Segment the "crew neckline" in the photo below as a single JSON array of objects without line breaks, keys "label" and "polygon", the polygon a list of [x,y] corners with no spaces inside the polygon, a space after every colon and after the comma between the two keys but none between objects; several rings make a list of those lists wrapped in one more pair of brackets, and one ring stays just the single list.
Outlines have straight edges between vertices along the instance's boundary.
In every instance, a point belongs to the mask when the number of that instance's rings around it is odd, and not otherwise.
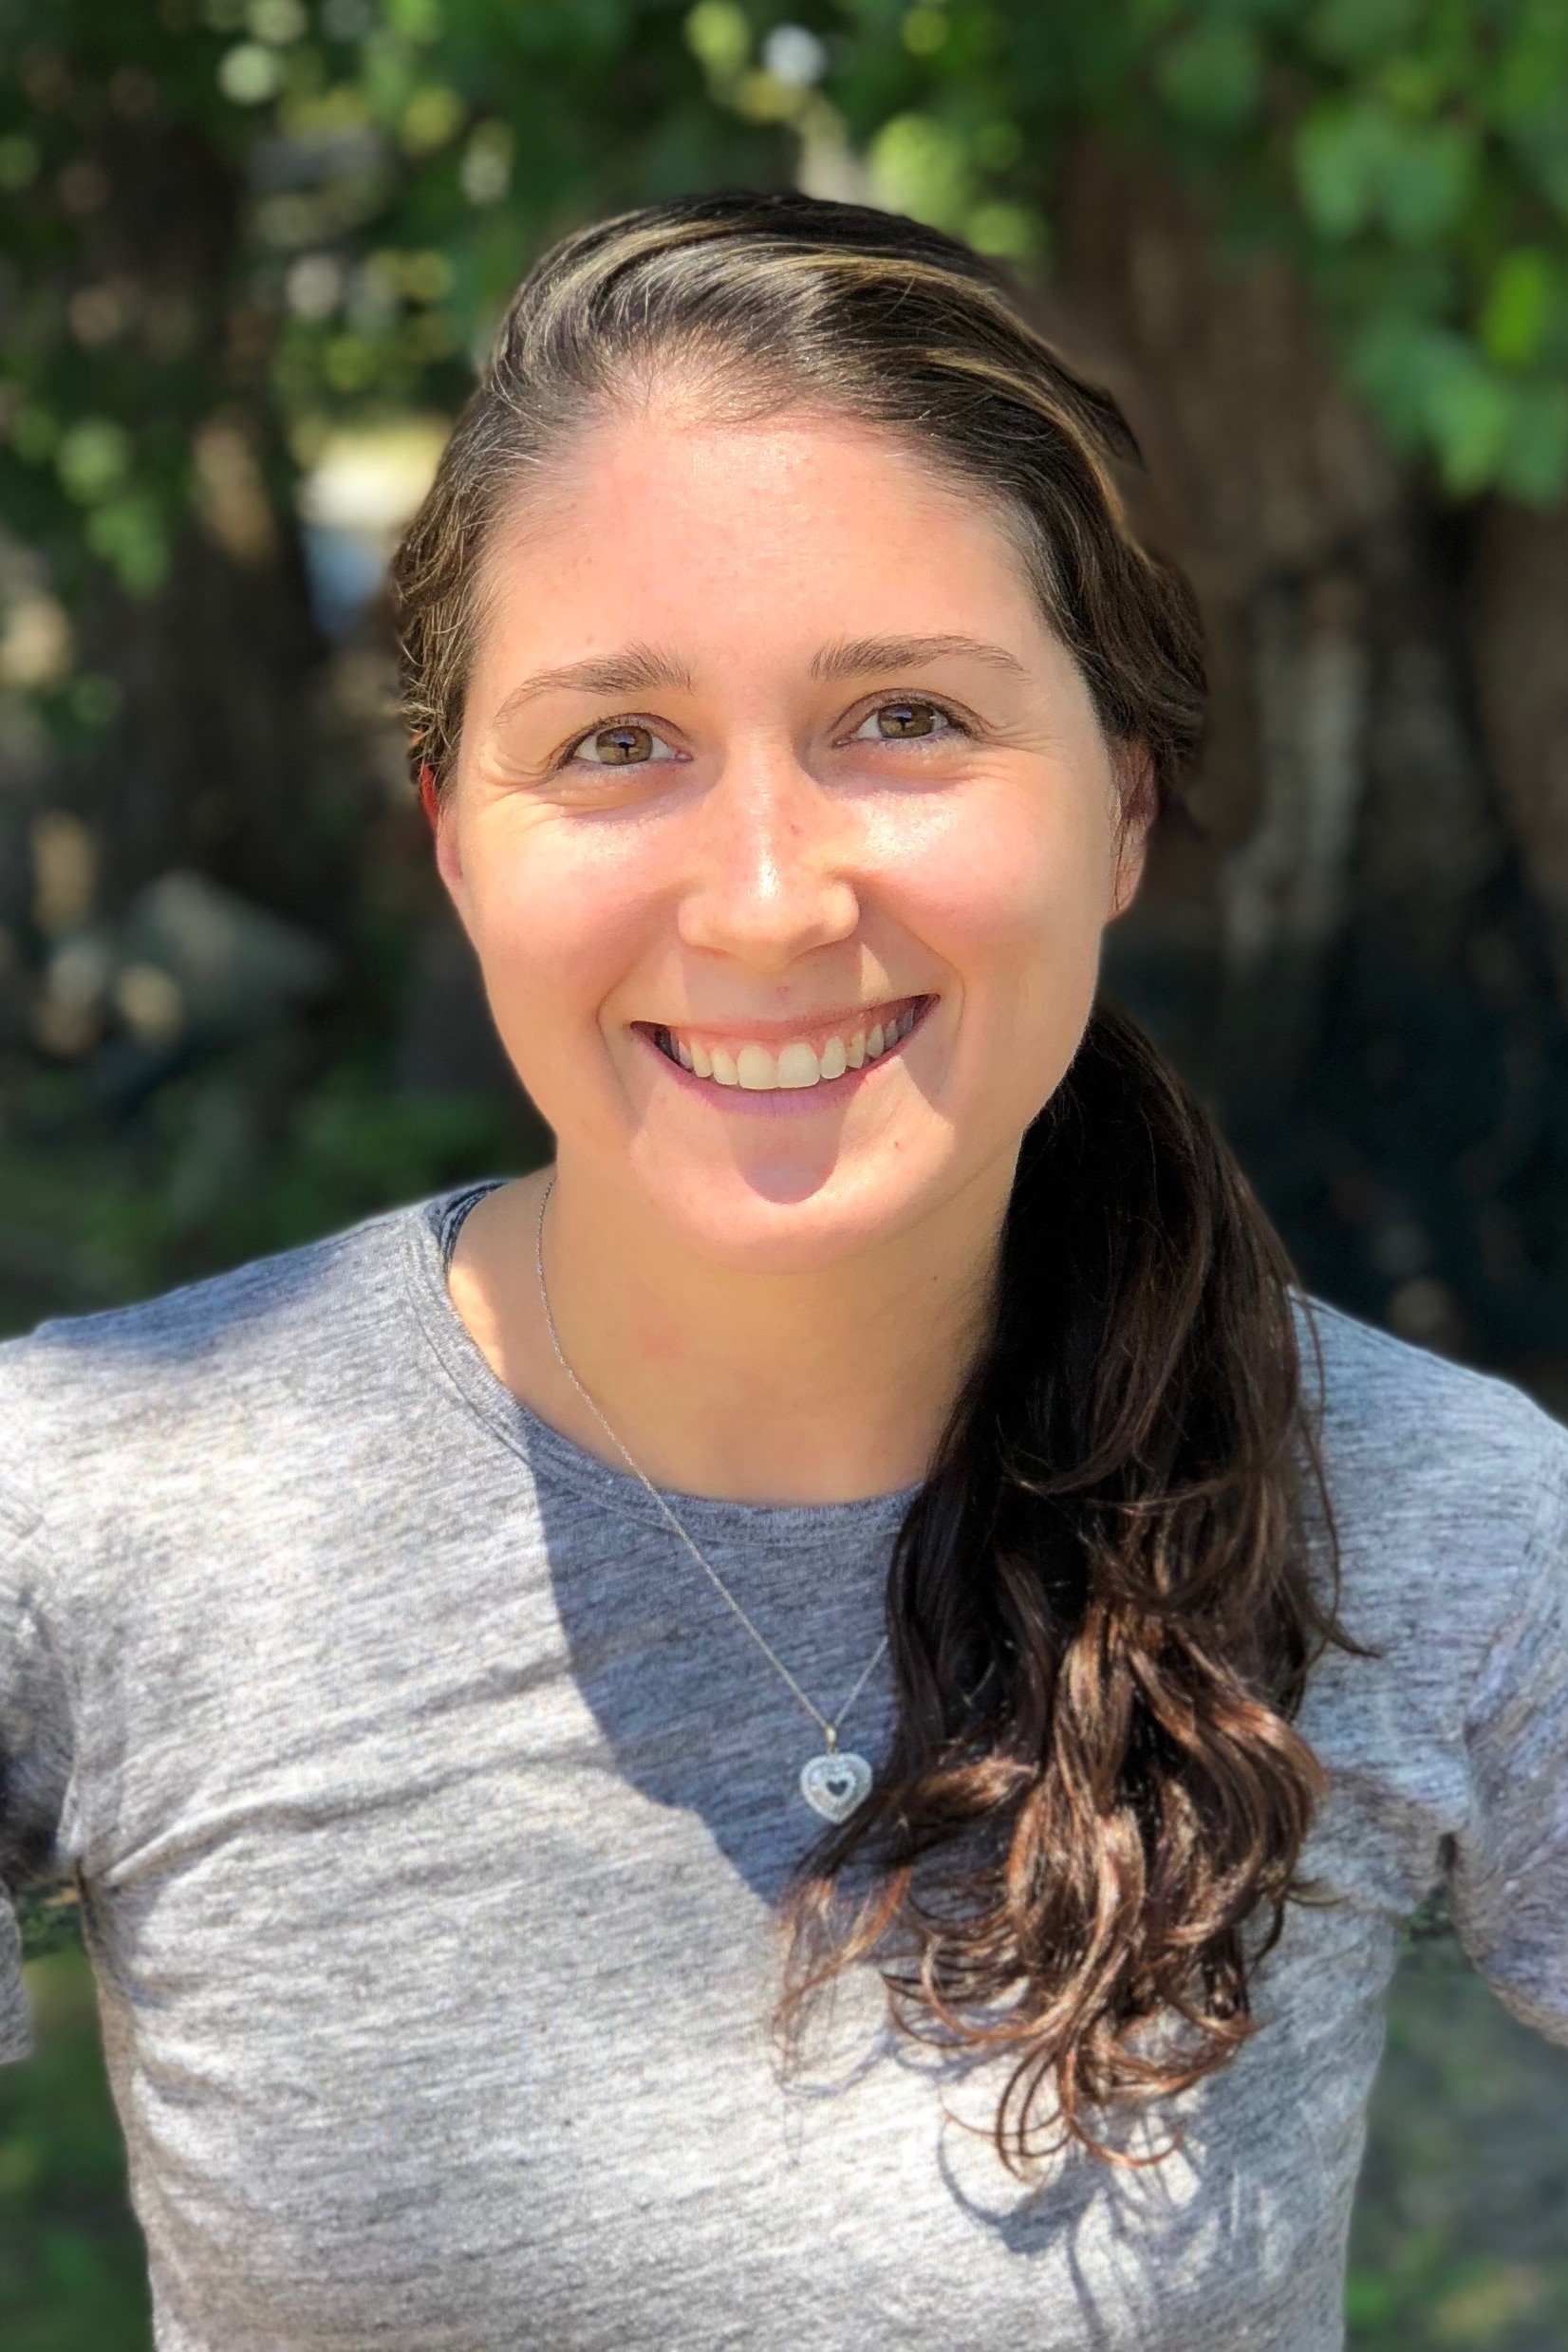
[{"label": "crew neckline", "polygon": [[[417,1321],[461,1401],[496,1440],[527,1463],[532,1471],[592,1495],[625,1514],[660,1525],[644,1486],[629,1473],[603,1462],[542,1418],[499,1379],[463,1323],[448,1290],[447,1272],[461,1222],[480,1199],[512,1179],[495,1176],[412,1204],[402,1216],[402,1267],[407,1296]],[[786,1537],[838,1529],[849,1535],[903,1517],[921,1489],[918,1482],[894,1491],[840,1502],[776,1503],[706,1496],[658,1486],[661,1498],[692,1532],[704,1522],[717,1535],[746,1525]]]}]

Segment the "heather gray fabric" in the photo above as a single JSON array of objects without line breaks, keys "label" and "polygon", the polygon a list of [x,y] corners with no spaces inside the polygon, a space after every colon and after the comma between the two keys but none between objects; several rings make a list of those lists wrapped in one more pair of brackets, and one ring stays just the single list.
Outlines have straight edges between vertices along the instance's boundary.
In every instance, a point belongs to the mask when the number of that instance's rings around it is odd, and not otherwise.
[{"label": "heather gray fabric", "polygon": [[[77,1870],[164,2352],[648,2351],[951,2352],[1327,2352],[1340,2344],[1345,2233],[1400,1921],[1447,1873],[1466,1950],[1519,2017],[1568,2042],[1568,1436],[1521,1395],[1324,1310],[1329,1458],[1345,1550],[1347,1620],[1388,1656],[1321,1664],[1302,1721],[1334,1778],[1307,1858],[1341,1902],[1295,1912],[1254,1987],[1262,2030],[1227,2070],[1184,2099],[1185,2154],[1125,2179],[1080,2158],[1032,2190],[1001,2174],[983,2136],[997,2086],[891,2042],[868,1971],[846,1985],[793,2082],[780,2084],[764,2028],[776,1962],[768,1905],[812,1823],[793,1787],[812,1729],[629,1480],[597,1465],[508,1397],[449,1305],[441,1258],[472,1188],[124,1312],[53,1323],[0,1351],[0,1698],[6,1877],[59,1862]],[[815,1697],[836,1703],[874,1648],[897,1498],[787,1509],[671,1499]],[[0,2056],[28,2048],[26,2003],[10,1951],[0,1969]],[[884,1669],[852,1721],[871,1749],[887,1727]],[[1122,2131],[1131,2152],[1160,2144],[1148,2122]]]}]

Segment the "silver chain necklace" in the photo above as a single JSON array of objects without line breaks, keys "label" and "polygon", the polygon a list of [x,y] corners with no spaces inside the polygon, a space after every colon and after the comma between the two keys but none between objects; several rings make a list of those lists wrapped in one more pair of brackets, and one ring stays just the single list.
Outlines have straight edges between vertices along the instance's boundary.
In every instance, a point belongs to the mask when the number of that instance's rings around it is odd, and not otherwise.
[{"label": "silver chain necklace", "polygon": [[731,1593],[624,1444],[571,1367],[561,1345],[551,1308],[543,1263],[544,1212],[555,1180],[552,1173],[541,1195],[536,1230],[536,1274],[544,1316],[555,1356],[568,1379],[661,1513],[662,1517],[824,1735],[825,1752],[807,1761],[798,1776],[801,1794],[813,1811],[833,1823],[844,1822],[865,1800],[872,1783],[872,1767],[864,1757],[838,1747],[838,1729],[888,1648],[887,1634],[831,1721],[816,1707]]}]

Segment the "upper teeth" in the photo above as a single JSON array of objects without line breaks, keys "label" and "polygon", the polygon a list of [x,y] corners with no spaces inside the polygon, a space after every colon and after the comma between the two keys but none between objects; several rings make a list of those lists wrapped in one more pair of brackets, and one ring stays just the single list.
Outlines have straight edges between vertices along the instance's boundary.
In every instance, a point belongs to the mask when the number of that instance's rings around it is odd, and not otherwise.
[{"label": "upper teeth", "polygon": [[776,1054],[755,1042],[740,1043],[734,1051],[665,1029],[662,1034],[681,1064],[700,1078],[749,1091],[801,1090],[836,1077],[882,1055],[912,1029],[918,1007],[912,1003],[893,1018],[826,1038],[819,1052],[804,1039],[786,1042]]}]

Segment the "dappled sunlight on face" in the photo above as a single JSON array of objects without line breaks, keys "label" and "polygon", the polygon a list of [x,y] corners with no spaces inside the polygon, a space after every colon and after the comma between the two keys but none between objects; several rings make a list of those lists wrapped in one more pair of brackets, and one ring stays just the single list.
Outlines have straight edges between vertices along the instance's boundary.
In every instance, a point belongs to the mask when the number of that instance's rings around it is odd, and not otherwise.
[{"label": "dappled sunlight on face", "polygon": [[1081,676],[1046,624],[1004,520],[990,503],[882,433],[808,415],[736,425],[654,406],[587,432],[544,498],[510,518],[489,551],[484,619],[439,849],[441,869],[476,950],[502,1042],[561,1149],[702,1251],[763,1269],[823,1263],[905,1230],[971,1185],[1004,1187],[1022,1131],[1062,1077],[1089,1016],[1103,926],[1131,889],[1137,859],[1118,859],[1118,777]]}]

